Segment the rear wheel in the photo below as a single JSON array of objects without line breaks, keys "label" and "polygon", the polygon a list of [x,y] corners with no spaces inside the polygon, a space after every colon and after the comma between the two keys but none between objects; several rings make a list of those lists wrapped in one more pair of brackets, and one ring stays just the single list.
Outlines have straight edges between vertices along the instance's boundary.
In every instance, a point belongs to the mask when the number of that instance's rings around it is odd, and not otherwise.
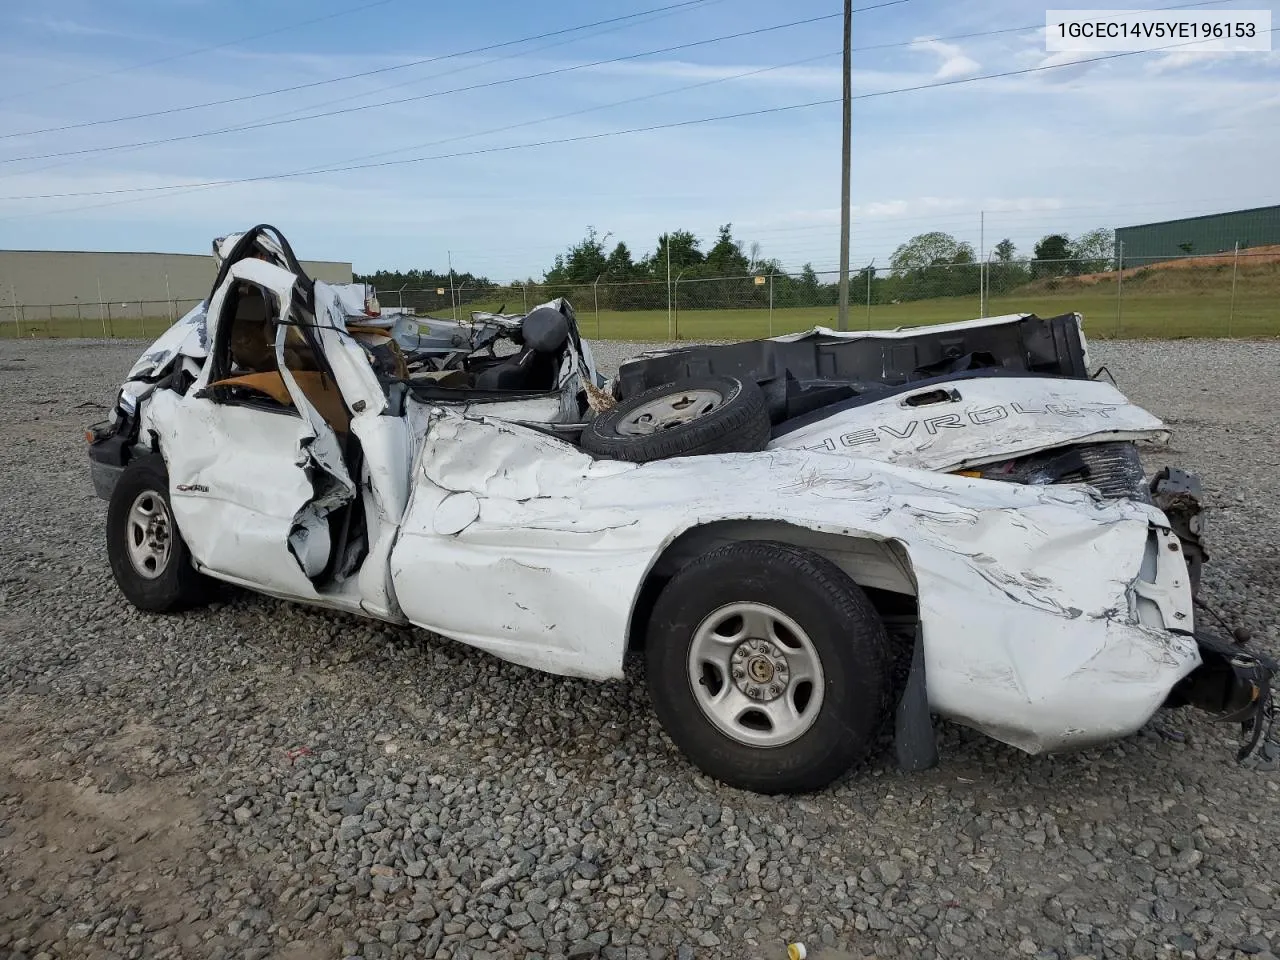
[{"label": "rear wheel", "polygon": [[730,785],[765,793],[788,793],[820,789],[865,758],[891,711],[890,642],[880,618],[859,587],[825,557],[783,543],[751,541],[723,546],[690,563],[669,582],[655,606],[646,643],[648,685],[658,718],[673,741],[702,771]]},{"label": "rear wheel", "polygon": [[107,551],[113,575],[121,591],[134,606],[150,612],[173,612],[197,605],[209,599],[213,582],[195,569],[177,526],[170,503],[168,478],[163,459],[158,455],[148,455],[131,462],[116,485],[108,506],[107,529]]}]

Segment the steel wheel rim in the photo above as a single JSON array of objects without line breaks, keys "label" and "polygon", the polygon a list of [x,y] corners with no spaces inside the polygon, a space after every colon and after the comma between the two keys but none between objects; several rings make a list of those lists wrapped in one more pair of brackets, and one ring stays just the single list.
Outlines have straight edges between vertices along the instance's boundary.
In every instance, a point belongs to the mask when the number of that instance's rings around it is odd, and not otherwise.
[{"label": "steel wheel rim", "polygon": [[811,639],[796,621],[770,604],[739,602],[722,606],[703,619],[694,632],[687,661],[688,679],[695,699],[703,713],[722,733],[739,743],[755,747],[778,747],[803,736],[815,723],[823,705],[825,680],[821,659]]},{"label": "steel wheel rim", "polygon": [[154,491],[146,490],[136,497],[129,511],[126,526],[126,543],[130,562],[137,573],[145,579],[156,579],[164,574],[171,554],[173,524],[169,508],[163,497]]},{"label": "steel wheel rim", "polygon": [[669,393],[643,404],[621,418],[617,425],[618,433],[630,436],[647,436],[694,421],[720,407],[725,399],[720,391],[708,388],[698,388],[686,391]]}]

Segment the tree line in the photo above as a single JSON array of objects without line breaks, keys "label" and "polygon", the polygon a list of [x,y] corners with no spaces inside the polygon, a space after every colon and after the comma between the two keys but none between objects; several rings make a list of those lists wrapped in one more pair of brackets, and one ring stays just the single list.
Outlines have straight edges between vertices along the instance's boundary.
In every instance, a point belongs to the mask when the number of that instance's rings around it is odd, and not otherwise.
[{"label": "tree line", "polygon": [[[606,309],[666,309],[668,278],[678,282],[676,297],[679,308],[767,306],[834,306],[839,298],[835,274],[820,276],[808,262],[795,273],[787,272],[779,260],[762,256],[760,245],[734,238],[732,224],[723,224],[705,252],[700,238],[684,228],[659,235],[652,251],[637,258],[623,240],[608,244],[612,235],[588,226],[585,237],[557,256],[541,278],[526,281],[546,297],[566,296],[582,308],[584,296]],[[953,296],[978,296],[980,275],[974,246],[938,230],[914,236],[894,250],[887,272],[864,267],[850,277],[850,302],[884,303]],[[1073,239],[1064,233],[1050,233],[1035,244],[1032,258],[1019,258],[1014,241],[1005,237],[992,248],[987,276],[988,290],[993,295],[1006,293],[1033,280],[1101,272],[1112,268],[1113,230],[1098,227]],[[450,273],[416,269],[405,272],[380,270],[354,279],[374,284],[380,291],[450,289]],[[487,277],[454,271],[453,289],[494,287]]]},{"label": "tree line", "polygon": [[[881,299],[872,302],[902,301],[951,296],[976,295],[979,291],[980,273],[973,246],[943,232],[935,231],[918,235],[898,247],[891,258],[889,275],[878,281]],[[993,294],[1006,293],[1033,280],[1096,273],[1112,269],[1113,229],[1096,228],[1073,239],[1063,233],[1048,234],[1036,243],[1031,259],[1019,259],[1012,239],[1004,238],[992,248],[987,276],[988,291]]]}]

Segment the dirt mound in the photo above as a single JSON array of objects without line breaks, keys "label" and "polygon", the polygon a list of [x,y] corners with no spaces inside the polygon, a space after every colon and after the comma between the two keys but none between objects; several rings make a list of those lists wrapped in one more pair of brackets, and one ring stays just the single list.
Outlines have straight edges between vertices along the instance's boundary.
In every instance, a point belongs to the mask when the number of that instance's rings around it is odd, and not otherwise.
[{"label": "dirt mound", "polygon": [[[1124,268],[1123,279],[1144,282],[1159,281],[1159,289],[1182,289],[1188,285],[1197,286],[1226,272],[1228,284],[1235,252],[1188,257]],[[1117,270],[1070,276],[1050,277],[1034,280],[1019,289],[1024,293],[1038,293],[1095,287],[1099,283],[1113,285],[1117,282]],[[1242,249],[1239,254],[1238,270],[1241,276],[1263,272],[1272,275],[1280,261],[1280,244]]]},{"label": "dirt mound", "polygon": [[[1233,251],[1199,256],[1191,256],[1124,269],[1123,273],[1126,278],[1136,275],[1140,271],[1164,271],[1191,270],[1231,265],[1235,255]],[[1240,250],[1240,267],[1280,263],[1280,245],[1267,245]],[[1096,282],[1102,279],[1115,280],[1116,270],[1098,273],[1081,275],[1073,279],[1085,282]]]}]

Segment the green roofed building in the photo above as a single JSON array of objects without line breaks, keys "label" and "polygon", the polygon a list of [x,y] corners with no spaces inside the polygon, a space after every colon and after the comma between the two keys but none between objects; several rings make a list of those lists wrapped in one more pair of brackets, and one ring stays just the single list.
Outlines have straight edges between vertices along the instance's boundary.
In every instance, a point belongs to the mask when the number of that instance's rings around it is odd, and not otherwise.
[{"label": "green roofed building", "polygon": [[1280,244],[1280,205],[1179,219],[1116,229],[1117,249],[1123,251],[1124,267],[1137,266],[1167,258],[1208,255],[1232,251],[1238,242],[1241,249],[1265,245]]}]

